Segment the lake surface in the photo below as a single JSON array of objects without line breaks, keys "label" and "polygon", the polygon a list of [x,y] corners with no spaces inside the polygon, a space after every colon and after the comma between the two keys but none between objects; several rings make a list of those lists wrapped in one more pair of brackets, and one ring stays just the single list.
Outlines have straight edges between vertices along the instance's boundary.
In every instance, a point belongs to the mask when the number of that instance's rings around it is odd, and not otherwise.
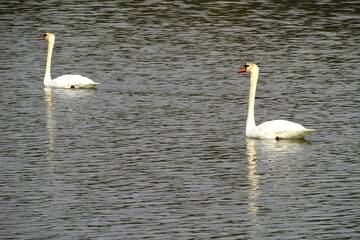
[{"label": "lake surface", "polygon": [[[360,104],[360,6],[358,1],[283,2],[257,1],[250,3],[234,1],[56,1],[7,1],[0,5],[0,232],[1,239],[272,239],[360,239],[360,172],[359,168],[360,142],[359,108]],[[248,76],[237,74],[238,66],[250,61],[256,62],[261,67],[255,107],[257,124],[267,120],[286,119],[320,130],[303,141],[270,141],[246,139],[244,135],[247,108]],[[38,39],[42,32],[55,32],[56,38],[53,58],[52,77],[79,73],[101,83],[96,91],[43,89],[47,44]]]}]

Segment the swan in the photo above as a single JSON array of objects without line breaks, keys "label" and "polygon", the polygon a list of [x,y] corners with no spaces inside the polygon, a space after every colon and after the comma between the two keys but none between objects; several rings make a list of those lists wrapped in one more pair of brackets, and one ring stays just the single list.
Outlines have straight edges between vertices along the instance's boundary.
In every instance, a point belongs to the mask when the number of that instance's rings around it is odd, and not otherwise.
[{"label": "swan", "polygon": [[44,83],[45,87],[62,88],[96,88],[97,83],[90,79],[80,75],[64,75],[54,79],[51,78],[51,65],[52,53],[54,45],[55,39],[55,35],[52,33],[45,33],[41,34],[40,39],[44,41],[48,41],[48,48],[46,66],[44,81]]},{"label": "swan", "polygon": [[284,139],[302,139],[316,130],[313,129],[308,129],[301,125],[297,123],[292,122],[285,120],[277,120],[267,121],[257,126],[256,127],[254,114],[255,100],[256,87],[259,74],[259,70],[258,66],[254,63],[247,63],[240,67],[238,73],[248,73],[250,80],[249,96],[248,103],[248,111],[246,125],[246,135],[248,138],[267,139],[273,139],[277,140]]}]

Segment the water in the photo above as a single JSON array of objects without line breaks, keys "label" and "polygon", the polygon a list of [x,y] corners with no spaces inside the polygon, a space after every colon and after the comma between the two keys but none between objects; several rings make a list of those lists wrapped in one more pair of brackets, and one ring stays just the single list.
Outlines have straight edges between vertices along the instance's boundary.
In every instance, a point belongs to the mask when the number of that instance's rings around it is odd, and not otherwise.
[{"label": "water", "polygon": [[[2,239],[360,239],[359,189],[359,79],[360,9],[357,1],[328,1],[289,3],[262,1],[250,3],[218,1],[115,1],[44,1],[40,3],[9,1],[0,5],[0,73],[0,157],[0,234]],[[250,140],[244,137],[248,87],[248,77],[236,74],[238,66],[248,61],[254,61],[260,66],[260,75],[256,103],[256,123],[279,118],[291,120],[320,130],[303,142]],[[52,76],[56,77],[64,74],[79,73],[101,83],[97,91],[61,90],[44,90],[42,83],[47,46],[38,39],[42,32],[56,32]]]}]

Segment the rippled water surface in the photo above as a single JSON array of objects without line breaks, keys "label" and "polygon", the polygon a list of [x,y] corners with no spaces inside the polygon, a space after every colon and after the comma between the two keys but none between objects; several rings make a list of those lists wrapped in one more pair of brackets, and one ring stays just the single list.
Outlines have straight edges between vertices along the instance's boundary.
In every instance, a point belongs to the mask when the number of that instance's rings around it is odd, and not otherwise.
[{"label": "rippled water surface", "polygon": [[[137,1],[6,1],[0,5],[0,193],[0,239],[360,239],[359,175],[360,133],[359,115],[360,7],[358,1],[277,2],[271,1]],[[236,73],[239,66],[248,61],[255,61],[260,68],[256,105],[256,123],[280,118],[291,120],[319,130],[305,141],[268,141],[245,139],[244,134],[247,104],[248,77]],[[41,32],[54,32],[56,36],[52,72],[53,77],[71,73],[79,73],[101,83],[96,91],[43,89],[43,81],[47,44],[38,40]]]}]

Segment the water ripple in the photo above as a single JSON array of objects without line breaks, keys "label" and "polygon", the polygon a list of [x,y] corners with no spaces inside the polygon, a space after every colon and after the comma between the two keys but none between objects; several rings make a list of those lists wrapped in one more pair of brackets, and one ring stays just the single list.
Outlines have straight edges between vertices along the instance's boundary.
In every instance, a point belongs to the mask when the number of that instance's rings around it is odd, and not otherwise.
[{"label": "water ripple", "polygon": [[[1,169],[0,174],[0,234],[3,239],[307,239],[359,239],[359,209],[359,169],[357,160],[359,155],[358,82],[359,7],[355,1],[339,2],[335,1],[279,3],[264,0],[255,2],[137,1],[118,2],[80,1],[7,2],[0,5],[1,41],[0,138]],[[256,102],[257,123],[278,118],[288,119],[320,130],[306,141],[258,141],[244,138],[248,88],[247,77],[236,74],[238,66],[247,61],[256,61],[261,69]],[[47,46],[36,38],[43,31],[53,31],[57,34],[52,71],[54,77],[68,73],[80,73],[101,83],[97,91],[44,90],[42,83]]]}]

